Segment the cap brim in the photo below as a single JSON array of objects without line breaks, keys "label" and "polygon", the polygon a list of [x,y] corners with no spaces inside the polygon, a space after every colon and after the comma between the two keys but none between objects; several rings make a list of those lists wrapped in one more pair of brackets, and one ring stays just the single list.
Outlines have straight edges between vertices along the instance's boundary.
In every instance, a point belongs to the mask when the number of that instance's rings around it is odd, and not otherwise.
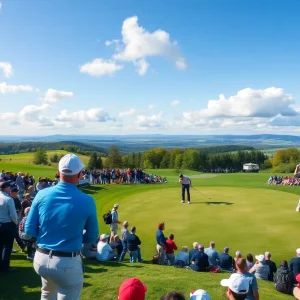
[{"label": "cap brim", "polygon": [[229,285],[229,279],[224,279],[222,280],[221,280],[220,284],[225,287],[228,287]]}]

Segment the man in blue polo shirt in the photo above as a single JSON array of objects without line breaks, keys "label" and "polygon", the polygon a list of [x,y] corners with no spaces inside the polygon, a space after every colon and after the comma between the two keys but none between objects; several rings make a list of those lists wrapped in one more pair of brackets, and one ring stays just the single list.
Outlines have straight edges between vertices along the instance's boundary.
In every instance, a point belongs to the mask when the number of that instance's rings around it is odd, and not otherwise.
[{"label": "man in blue polo shirt", "polygon": [[54,186],[40,191],[35,198],[33,203],[25,225],[25,233],[30,235],[36,237],[36,243],[38,247],[34,259],[34,270],[41,276],[42,284],[42,288],[41,299],[69,299],[75,300],[80,299],[80,295],[83,287],[83,270],[80,252],[83,243],[91,243],[97,239],[98,235],[98,224],[95,205],[94,201],[92,197],[81,192],[77,187],[84,165],[76,155],[72,154],[67,154],[59,161],[59,170],[60,182]]}]

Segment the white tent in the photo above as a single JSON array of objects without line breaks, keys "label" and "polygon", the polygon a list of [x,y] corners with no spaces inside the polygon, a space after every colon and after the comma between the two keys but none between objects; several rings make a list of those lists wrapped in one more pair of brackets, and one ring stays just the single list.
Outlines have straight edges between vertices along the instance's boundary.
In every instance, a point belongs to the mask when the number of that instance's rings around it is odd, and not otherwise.
[{"label": "white tent", "polygon": [[258,164],[250,163],[246,163],[248,164],[244,164],[243,167],[243,171],[246,172],[258,172],[259,168],[259,165]]}]

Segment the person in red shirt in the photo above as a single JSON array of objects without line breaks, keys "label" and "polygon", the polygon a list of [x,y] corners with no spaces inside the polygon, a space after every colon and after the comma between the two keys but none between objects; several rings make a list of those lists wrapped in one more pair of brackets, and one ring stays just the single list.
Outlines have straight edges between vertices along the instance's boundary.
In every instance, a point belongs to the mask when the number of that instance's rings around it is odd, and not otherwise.
[{"label": "person in red shirt", "polygon": [[174,241],[174,236],[175,235],[171,234],[170,235],[166,242],[166,258],[168,262],[169,265],[174,265],[175,261],[174,249],[175,250],[177,250],[177,247]]}]

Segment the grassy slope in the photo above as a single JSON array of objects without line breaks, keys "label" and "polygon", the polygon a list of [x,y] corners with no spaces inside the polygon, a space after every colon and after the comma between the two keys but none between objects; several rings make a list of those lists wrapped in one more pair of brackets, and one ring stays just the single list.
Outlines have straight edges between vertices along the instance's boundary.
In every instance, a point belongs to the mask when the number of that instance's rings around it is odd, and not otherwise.
[{"label": "grassy slope", "polygon": [[[151,258],[155,251],[154,240],[156,222],[163,220],[167,223],[166,234],[174,232],[179,247],[186,243],[189,247],[194,240],[207,244],[211,239],[215,239],[219,250],[228,245],[233,251],[240,249],[244,255],[248,252],[255,254],[268,250],[272,252],[277,263],[283,258],[288,259],[293,256],[294,249],[299,247],[295,238],[298,227],[298,216],[295,212],[295,203],[300,193],[300,188],[265,186],[268,175],[264,174],[224,174],[211,178],[198,178],[193,179],[194,186],[211,197],[211,200],[204,199],[202,195],[192,190],[192,201],[199,203],[190,206],[180,204],[180,189],[177,182],[177,172],[170,170],[155,170],[153,173],[165,176],[171,181],[167,184],[145,185],[117,185],[89,187],[84,190],[92,195],[96,201],[101,234],[108,231],[108,226],[104,225],[101,216],[105,212],[116,202],[120,202],[120,216],[122,220],[126,219],[137,226],[138,234],[143,242],[142,249],[143,256],[147,260]],[[219,284],[220,280],[228,276],[224,274],[200,274],[170,267],[164,267],[148,264],[137,264],[133,266],[128,263],[100,263],[93,261],[86,261],[87,269],[82,299],[116,299],[118,287],[125,277],[138,277],[149,286],[147,300],[158,299],[163,294],[171,290],[178,290],[183,291],[187,297],[190,290],[201,288],[207,289],[214,299],[225,299],[224,290]],[[39,295],[40,282],[39,278],[34,272],[31,264],[24,259],[24,255],[13,255],[12,264],[23,270],[17,274],[8,276],[0,281],[0,299],[37,299]],[[288,296],[275,292],[272,283],[259,281],[261,299],[291,299]],[[215,202],[229,202],[233,205],[219,204]],[[183,171],[186,174],[193,175],[196,173]],[[277,189],[285,192],[276,192]]]}]

